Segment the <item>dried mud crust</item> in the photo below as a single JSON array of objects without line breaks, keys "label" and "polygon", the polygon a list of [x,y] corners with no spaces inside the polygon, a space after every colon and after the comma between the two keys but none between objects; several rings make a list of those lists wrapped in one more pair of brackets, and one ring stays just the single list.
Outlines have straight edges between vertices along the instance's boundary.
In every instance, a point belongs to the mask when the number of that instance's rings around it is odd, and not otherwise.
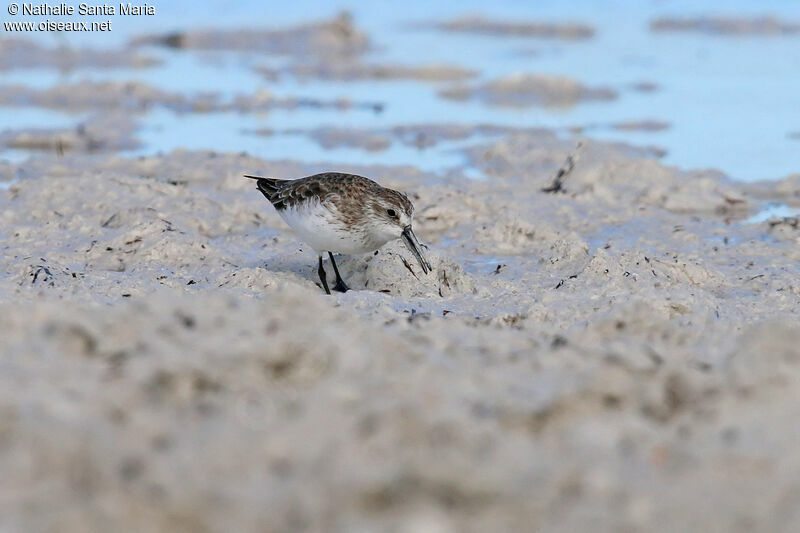
[{"label": "dried mud crust", "polygon": [[664,17],[656,19],[650,23],[651,31],[660,32],[695,32],[710,35],[735,36],[757,36],[794,35],[800,34],[800,22],[783,20],[770,16],[752,17],[703,16],[705,17]]},{"label": "dried mud crust", "polygon": [[740,220],[797,187],[792,177],[753,190],[714,172],[683,172],[648,159],[626,146],[585,141],[557,190],[543,192],[567,157],[575,154],[575,142],[544,132],[515,132],[469,151],[470,163],[485,170],[488,179],[441,178],[411,167],[355,166],[347,169],[408,193],[416,208],[414,225],[435,271],[425,277],[400,243],[391,243],[373,256],[340,258],[342,274],[355,290],[328,297],[316,284],[316,256],[295,238],[243,173],[300,178],[328,165],[294,161],[266,161],[241,154],[177,151],[163,156],[131,159],[109,154],[47,153],[23,163],[0,162],[0,178],[16,180],[0,197],[0,448],[0,525],[13,530],[217,531],[314,530],[482,531],[517,530],[669,531],[699,529],[796,530],[800,520],[794,511],[796,390],[800,383],[799,329],[794,317],[800,305],[798,230],[792,220],[747,224]]},{"label": "dried mud crust", "polygon": [[16,39],[0,39],[0,71],[7,71],[19,69],[44,68],[51,68],[63,71],[71,71],[80,69],[143,68],[158,65],[158,60],[145,56],[133,49],[101,50],[63,46],[52,48],[43,47],[32,40]]},{"label": "dried mud crust", "polygon": [[[508,137],[515,134],[532,135],[552,135],[555,131],[532,127],[517,127],[486,124],[431,124],[407,124],[384,128],[342,128],[327,126],[309,129],[261,129],[248,131],[247,133],[264,136],[283,135],[305,135],[325,149],[348,148],[357,148],[370,152],[381,152],[390,149],[394,143],[423,150],[436,146],[444,142],[475,140],[476,145],[483,147],[487,139]],[[633,130],[647,132],[661,131],[670,127],[669,123],[653,120],[642,120],[607,124],[594,123],[566,128],[565,132],[574,134],[601,129]],[[666,151],[657,147],[648,147],[640,151],[646,152],[655,157],[662,157]]]},{"label": "dried mud crust", "polygon": [[434,25],[437,29],[447,32],[463,33],[501,37],[526,37],[552,39],[579,40],[592,38],[595,33],[594,28],[588,25],[579,23],[563,23],[499,20],[487,18],[479,15],[473,15],[440,22]]},{"label": "dried mud crust", "polygon": [[586,86],[577,81],[567,77],[536,74],[515,74],[486,83],[472,86],[456,86],[440,91],[439,95],[444,98],[454,100],[476,99],[488,105],[510,107],[523,107],[540,106],[553,107],[573,105],[581,101],[602,100],[613,100],[617,98],[617,92],[611,88]]},{"label": "dried mud crust", "polygon": [[148,45],[153,44],[180,49],[211,50],[244,50],[267,54],[292,56],[306,59],[310,57],[323,58],[345,57],[359,55],[371,48],[368,34],[356,27],[350,14],[344,12],[329,19],[287,28],[263,29],[252,29],[189,31],[158,35],[143,36],[133,40],[133,45]]},{"label": "dried mud crust", "polygon": [[312,79],[346,81],[354,81],[371,80],[375,81],[390,80],[411,80],[427,82],[452,82],[463,81],[473,78],[477,75],[476,71],[455,65],[443,64],[432,64],[408,65],[385,63],[366,63],[352,59],[329,60],[312,63],[301,61],[282,68],[274,68],[260,67],[256,69],[271,80],[279,79],[282,75],[290,75],[303,80]]},{"label": "dried mud crust", "polygon": [[36,151],[48,151],[61,154],[74,151],[83,152],[111,152],[137,148],[140,144],[136,134],[137,124],[126,115],[114,113],[94,116],[82,121],[76,127],[63,129],[45,128],[11,129],[0,132],[0,144],[13,149],[22,149]]},{"label": "dried mud crust", "polygon": [[342,109],[340,110],[358,109],[379,113],[384,106],[377,102],[358,102],[343,98],[325,100],[301,97],[277,97],[265,90],[235,95],[231,100],[223,99],[220,93],[203,93],[190,95],[167,91],[140,82],[98,82],[84,81],[71,84],[60,84],[47,89],[39,89],[18,85],[8,85],[0,87],[0,104],[8,106],[34,106],[73,112],[94,111],[106,109],[142,113],[155,108],[164,108],[179,112],[194,112],[198,113],[231,111],[238,112],[255,112],[273,109],[295,109],[301,107]]}]

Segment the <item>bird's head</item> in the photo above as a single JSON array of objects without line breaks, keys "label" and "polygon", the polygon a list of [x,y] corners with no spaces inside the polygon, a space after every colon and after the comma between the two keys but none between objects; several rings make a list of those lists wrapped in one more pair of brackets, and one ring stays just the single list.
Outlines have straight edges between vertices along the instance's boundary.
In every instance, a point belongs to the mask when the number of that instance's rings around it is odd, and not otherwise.
[{"label": "bird's head", "polygon": [[413,231],[412,226],[414,209],[412,204],[405,194],[391,189],[384,189],[373,200],[370,206],[372,223],[371,232],[376,233],[378,238],[386,242],[400,238],[417,260],[425,273],[433,269],[422,253],[422,248]]}]

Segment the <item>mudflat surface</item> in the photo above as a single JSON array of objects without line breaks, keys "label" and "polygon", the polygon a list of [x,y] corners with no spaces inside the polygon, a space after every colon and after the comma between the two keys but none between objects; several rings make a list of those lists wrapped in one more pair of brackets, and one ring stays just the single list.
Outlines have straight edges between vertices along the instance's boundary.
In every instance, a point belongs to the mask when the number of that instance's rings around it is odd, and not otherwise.
[{"label": "mudflat surface", "polygon": [[690,527],[792,529],[800,519],[794,512],[796,387],[800,378],[798,310],[798,228],[795,218],[743,224],[742,219],[762,199],[797,195],[796,179],[748,190],[716,174],[682,173],[613,145],[587,142],[557,193],[542,192],[575,146],[546,133],[517,133],[475,149],[472,162],[490,176],[480,181],[435,178],[410,167],[354,168],[410,194],[417,208],[415,223],[435,270],[426,277],[397,242],[368,257],[344,257],[340,266],[353,291],[326,297],[316,284],[314,255],[295,239],[242,172],[298,177],[312,171],[307,163],[267,161],[241,155],[186,151],[139,159],[73,154],[45,156],[1,170],[17,180],[2,194],[2,301],[0,463],[6,481],[0,502],[4,524],[31,530],[77,531],[113,525],[119,530],[348,530],[379,527],[449,531],[524,528],[668,531]]},{"label": "mudflat surface", "polygon": [[[485,39],[492,58],[526,62],[518,69],[440,57],[381,56],[382,34],[346,14],[259,30],[208,27],[130,37],[129,44],[84,56],[66,76],[42,45],[25,56],[39,74],[13,75],[0,92],[0,110],[8,119],[0,137],[0,531],[398,531],[794,531],[800,529],[797,389],[800,385],[800,223],[800,168],[774,180],[738,182],[721,171],[665,163],[688,127],[679,114],[653,112],[675,85],[636,71],[613,82],[544,68],[548,59],[605,39],[594,23],[445,13],[424,29],[439,39]],[[327,297],[317,283],[315,254],[294,235],[243,173],[295,178],[325,170],[351,171],[407,193],[415,206],[414,231],[426,245],[433,271],[425,276],[399,241],[374,253],[337,260],[352,291]],[[757,127],[783,143],[798,126]],[[0,69],[26,72],[14,58],[0,45]],[[123,69],[104,78],[97,64]],[[537,47],[537,54],[519,55],[520,45]]]}]

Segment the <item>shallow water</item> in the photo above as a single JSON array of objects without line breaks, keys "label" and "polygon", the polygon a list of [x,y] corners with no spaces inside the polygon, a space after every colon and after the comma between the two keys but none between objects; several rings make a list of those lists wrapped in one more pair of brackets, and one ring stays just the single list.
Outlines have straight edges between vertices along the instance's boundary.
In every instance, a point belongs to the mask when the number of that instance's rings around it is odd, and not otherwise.
[{"label": "shallow water", "polygon": [[764,222],[770,219],[788,217],[792,217],[800,215],[800,209],[791,207],[784,204],[770,204],[754,215],[745,220],[744,223],[753,224]]},{"label": "shallow water", "polygon": [[[414,0],[399,9],[395,3],[382,2],[333,5],[318,1],[276,5],[251,1],[232,6],[222,2],[205,3],[202,9],[182,1],[157,5],[157,16],[119,18],[111,34],[83,33],[64,37],[41,34],[17,35],[37,39],[43,45],[113,46],[145,33],[213,27],[228,27],[281,26],[329,17],[345,7],[353,13],[356,26],[369,34],[375,49],[367,55],[366,62],[408,64],[443,63],[477,70],[481,82],[518,72],[567,75],[590,86],[608,86],[620,92],[617,100],[581,103],[571,107],[517,109],[490,107],[475,101],[448,101],[436,94],[450,84],[409,81],[299,81],[286,74],[272,82],[253,69],[258,66],[280,66],[285,60],[235,52],[214,53],[146,48],[144,53],[161,61],[159,66],[140,69],[84,69],[63,73],[45,69],[4,71],[3,83],[20,83],[39,88],[82,80],[136,80],[179,93],[219,92],[225,100],[237,94],[266,90],[277,96],[295,96],[385,103],[382,113],[312,109],[279,110],[257,116],[226,113],[195,115],[156,110],[143,115],[140,135],[144,145],[135,154],[151,154],[179,148],[245,151],[260,157],[323,161],[335,164],[370,163],[412,164],[426,170],[443,172],[459,167],[463,160],[452,152],[464,143],[443,143],[421,152],[395,143],[387,150],[373,153],[354,148],[324,149],[306,136],[280,133],[267,137],[250,134],[255,128],[281,130],[326,127],[375,129],[404,124],[433,123],[486,124],[551,128],[561,131],[581,125],[591,137],[665,148],[664,162],[686,168],[718,168],[739,181],[779,178],[800,170],[797,141],[788,135],[800,127],[800,106],[793,80],[800,67],[800,37],[730,37],[683,33],[652,33],[648,23],[658,16],[704,14],[769,14],[791,21],[800,20],[800,4],[774,0],[756,5],[744,1],[728,2],[722,11],[717,3],[609,1],[542,2],[535,6],[511,0],[493,3],[490,13],[480,1],[436,5]],[[503,20],[579,21],[597,28],[593,39],[572,41],[446,33],[419,25],[475,12]],[[41,112],[0,107],[0,129],[43,126]],[[656,119],[671,126],[659,131],[616,130],[607,126],[613,123]],[[653,82],[659,89],[640,93],[629,87],[636,82]],[[64,113],[47,112],[55,125],[64,126]],[[0,152],[0,158],[19,160],[20,153]]]}]

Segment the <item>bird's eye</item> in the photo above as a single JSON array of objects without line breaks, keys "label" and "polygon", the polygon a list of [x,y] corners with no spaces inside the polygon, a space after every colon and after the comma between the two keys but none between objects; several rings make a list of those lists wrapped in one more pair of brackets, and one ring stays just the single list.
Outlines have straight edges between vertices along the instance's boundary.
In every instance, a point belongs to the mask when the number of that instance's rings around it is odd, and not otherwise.
[{"label": "bird's eye", "polygon": [[390,217],[395,218],[397,217],[397,215],[396,211],[392,209],[388,209],[387,211],[387,215]]}]

